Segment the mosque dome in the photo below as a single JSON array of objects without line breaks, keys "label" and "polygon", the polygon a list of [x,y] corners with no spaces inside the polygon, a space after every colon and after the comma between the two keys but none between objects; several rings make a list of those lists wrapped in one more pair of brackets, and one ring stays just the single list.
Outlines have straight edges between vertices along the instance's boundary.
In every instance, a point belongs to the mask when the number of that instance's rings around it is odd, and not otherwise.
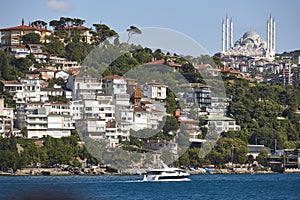
[{"label": "mosque dome", "polygon": [[257,38],[260,36],[254,31],[251,30],[247,31],[245,34],[244,32],[243,38]]}]

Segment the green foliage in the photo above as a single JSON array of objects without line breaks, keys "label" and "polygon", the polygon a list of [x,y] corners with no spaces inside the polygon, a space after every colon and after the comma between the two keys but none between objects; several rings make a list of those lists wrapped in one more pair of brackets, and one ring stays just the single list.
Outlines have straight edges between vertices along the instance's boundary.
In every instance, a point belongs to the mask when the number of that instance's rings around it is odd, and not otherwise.
[{"label": "green foliage", "polygon": [[84,60],[87,55],[88,55],[92,48],[89,44],[77,41],[78,42],[71,42],[65,47],[66,51],[66,57],[70,60],[76,61],[80,63]]},{"label": "green foliage", "polygon": [[93,24],[94,28],[95,26],[95,31],[91,31],[92,36],[93,34],[94,45],[98,45],[102,43],[106,40],[112,37],[114,37],[118,38],[118,35],[116,31],[110,29],[107,25],[103,24]]},{"label": "green foliage", "polygon": [[179,125],[176,118],[173,116],[167,116],[164,127],[163,128],[164,133],[168,134],[168,133],[172,132],[174,133],[178,130],[179,126]]},{"label": "green foliage", "polygon": [[300,126],[299,119],[300,121],[300,116],[294,113],[300,106],[300,89],[298,85],[292,86],[285,86],[278,84],[251,83],[246,80],[229,78],[225,82],[226,91],[232,98],[228,108],[228,115],[234,117],[239,125],[241,125],[242,131],[237,133],[239,134],[234,136],[228,136],[232,133],[226,133],[228,137],[237,137],[243,140],[247,139],[250,144],[263,144],[270,148],[274,148],[276,139],[278,149],[284,148],[287,141],[299,141],[300,133],[299,135]]},{"label": "green foliage", "polygon": [[167,90],[167,96],[165,100],[166,107],[166,111],[168,114],[172,114],[173,116],[173,114],[177,108],[178,107],[177,103],[175,99],[175,95],[174,92],[173,92],[168,89]]},{"label": "green foliage", "polygon": [[43,51],[45,51],[49,53],[50,54],[54,54],[61,57],[64,57],[66,53],[65,48],[63,42],[61,42],[57,37],[50,35],[52,36],[47,37],[47,38],[49,41],[49,43],[44,43],[43,46]]},{"label": "green foliage", "polygon": [[[39,165],[43,166],[52,167],[58,164],[65,164],[78,167],[80,163],[77,161],[77,157],[83,159],[87,158],[87,162],[91,164],[99,163],[84,147],[78,146],[79,137],[77,133],[73,131],[73,135],[69,137],[64,137],[60,139],[49,137],[44,138],[43,144],[42,146],[38,146],[34,143],[36,140],[17,138],[0,138],[0,170],[6,170],[11,167],[14,170],[23,168],[27,166],[35,166]],[[16,146],[18,142],[23,149],[23,152],[19,153],[18,154]]]},{"label": "green foliage", "polygon": [[262,149],[261,153],[256,157],[256,161],[260,164],[264,165],[262,166],[266,166],[268,165],[268,161],[269,157],[268,152],[266,149]]},{"label": "green foliage", "polygon": [[8,80],[8,81],[12,80],[16,80],[18,76],[22,75],[21,74],[18,69],[10,64],[10,62],[9,55],[3,51],[1,49],[0,52],[0,80]]},{"label": "green foliage", "polygon": [[222,165],[229,162],[238,163],[245,163],[247,162],[247,158],[246,153],[248,152],[247,145],[247,144],[240,139],[236,138],[228,138],[224,137],[224,138],[219,139],[215,147],[207,156],[211,163],[217,165]]},{"label": "green foliage", "polygon": [[27,34],[23,36],[22,35],[22,39],[23,43],[28,44],[40,44],[40,40],[41,38],[39,34],[37,33],[29,33]]}]

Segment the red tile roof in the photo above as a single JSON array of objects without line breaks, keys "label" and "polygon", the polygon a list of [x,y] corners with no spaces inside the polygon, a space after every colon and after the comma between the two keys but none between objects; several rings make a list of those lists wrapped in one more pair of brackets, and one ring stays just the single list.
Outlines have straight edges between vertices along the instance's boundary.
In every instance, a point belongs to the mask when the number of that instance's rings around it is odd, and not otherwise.
[{"label": "red tile roof", "polygon": [[5,28],[0,29],[0,31],[12,31],[16,30],[27,31],[42,31],[51,32],[53,31],[43,28],[35,27],[31,26],[21,25],[22,26],[17,26]]},{"label": "red tile roof", "polygon": [[165,60],[164,62],[164,59],[160,59],[162,60],[158,60],[151,62],[146,63],[146,65],[149,64],[164,64]]},{"label": "red tile roof", "polygon": [[20,82],[16,81],[0,81],[5,85],[22,85]]},{"label": "red tile roof", "polygon": [[102,78],[103,80],[112,79],[121,79],[122,77],[118,75],[110,75],[106,76]]},{"label": "red tile roof", "polygon": [[165,85],[155,82],[150,82],[145,85],[159,86],[165,86]]},{"label": "red tile roof", "polygon": [[147,112],[144,108],[138,107],[134,107],[134,112]]}]

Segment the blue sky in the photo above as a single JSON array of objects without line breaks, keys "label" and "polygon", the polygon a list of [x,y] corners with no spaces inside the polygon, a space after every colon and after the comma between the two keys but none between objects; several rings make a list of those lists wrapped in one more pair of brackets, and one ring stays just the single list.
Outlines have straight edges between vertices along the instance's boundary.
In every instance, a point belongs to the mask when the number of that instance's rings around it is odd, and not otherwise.
[{"label": "blue sky", "polygon": [[233,19],[234,25],[234,41],[240,38],[247,30],[252,29],[262,36],[264,40],[266,37],[266,23],[271,12],[274,17],[276,22],[277,32],[276,52],[280,53],[284,51],[288,51],[300,49],[300,14],[299,10],[300,6],[300,1],[296,0],[254,0],[250,1],[226,0],[195,1],[189,0],[182,1],[176,0],[171,1],[155,0],[148,1],[136,0],[130,0],[124,1],[118,0],[112,1],[104,0],[41,0],[39,1],[33,0],[2,1],[0,16],[0,28],[20,25],[22,17],[26,23],[39,19],[48,22],[53,19],[58,19],[62,16],[81,18],[86,20],[85,26],[91,27],[93,23],[105,23],[118,32],[122,32],[132,24],[138,27],[158,27],[172,29],[188,35],[204,47],[207,52],[211,55],[221,50],[221,23],[226,14]]}]

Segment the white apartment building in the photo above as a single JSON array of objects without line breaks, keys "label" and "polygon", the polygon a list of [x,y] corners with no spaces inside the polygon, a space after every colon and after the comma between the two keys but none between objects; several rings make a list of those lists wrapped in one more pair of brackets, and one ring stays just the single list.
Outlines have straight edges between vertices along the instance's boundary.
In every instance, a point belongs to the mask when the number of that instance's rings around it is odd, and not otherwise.
[{"label": "white apartment building", "polygon": [[105,120],[98,119],[94,118],[89,118],[85,119],[82,119],[76,120],[76,126],[83,138],[89,137],[90,138],[94,139],[98,139],[102,140],[105,139],[105,132],[106,124]]},{"label": "white apartment building", "polygon": [[102,83],[103,91],[105,95],[111,95],[113,96],[117,94],[126,94],[127,88],[127,81],[120,76],[116,75],[109,75],[102,78]]},{"label": "white apartment building", "polygon": [[151,108],[140,107],[136,107],[134,108],[133,121],[134,121],[133,128],[135,131],[147,128],[150,129],[156,129],[159,127],[159,123],[163,121],[163,117],[165,114],[164,112],[151,109]]},{"label": "white apartment building", "polygon": [[164,100],[166,97],[166,90],[167,86],[156,82],[150,82],[141,86],[141,88],[143,91],[143,96],[153,99],[159,99]]},{"label": "white apartment building", "polygon": [[207,122],[208,120],[208,124],[204,126],[206,126],[208,128],[214,128],[217,133],[219,133],[226,132],[231,130],[233,131],[237,131],[241,130],[241,128],[238,124],[237,126],[235,119],[232,118],[219,115],[208,115]]},{"label": "white apartment building", "polygon": [[71,105],[66,103],[62,103],[54,102],[52,103],[36,102],[25,103],[25,125],[27,128],[27,138],[40,138],[44,137],[48,135],[52,137],[59,138],[72,135],[70,130],[75,129],[71,111]]},{"label": "white apartment building", "polygon": [[18,90],[15,94],[14,99],[14,101],[15,99],[17,104],[28,102],[44,102],[49,101],[48,95],[47,91],[42,91],[41,88],[40,80],[38,79],[21,79],[20,84],[21,82],[22,88],[22,90]]},{"label": "white apartment building", "polygon": [[68,79],[67,84],[67,88],[71,90],[72,92],[72,100],[87,99],[96,99],[96,96],[102,93],[102,86],[101,82],[99,82],[97,78],[94,78],[89,76],[79,77],[73,76],[69,76]]},{"label": "white apartment building", "polygon": [[13,108],[10,108],[4,107],[4,99],[2,98],[0,98],[0,136],[5,137],[10,137],[13,133],[14,117],[14,113]]}]

